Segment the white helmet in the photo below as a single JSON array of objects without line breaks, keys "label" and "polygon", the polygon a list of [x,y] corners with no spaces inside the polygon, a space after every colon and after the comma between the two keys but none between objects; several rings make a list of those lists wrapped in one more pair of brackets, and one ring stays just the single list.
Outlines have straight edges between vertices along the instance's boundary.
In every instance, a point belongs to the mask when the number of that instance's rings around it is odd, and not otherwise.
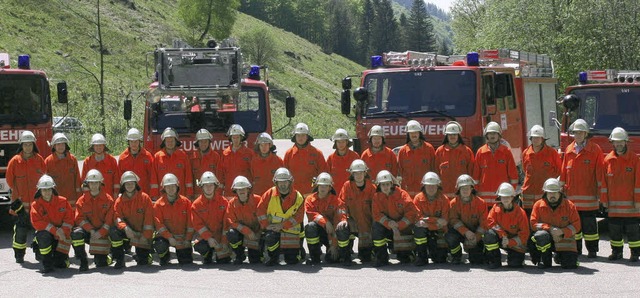
[{"label": "white helmet", "polygon": [[37,141],[33,132],[26,130],[28,131],[23,131],[20,136],[19,141],[20,144],[31,142],[35,143]]},{"label": "white helmet", "polygon": [[502,135],[502,130],[500,126],[497,122],[493,122],[493,121],[487,124],[484,130],[484,134],[486,137],[486,134],[490,132],[494,132],[499,134]]},{"label": "white helmet", "polygon": [[379,125],[376,125],[372,126],[368,133],[368,137],[370,138],[374,136],[376,136],[385,137],[383,128]]},{"label": "white helmet", "polygon": [[558,179],[554,178],[549,178],[544,182],[542,190],[545,192],[561,192],[562,190],[562,188]]},{"label": "white helmet", "polygon": [[253,186],[245,176],[238,176],[233,180],[232,187],[230,187],[234,190],[247,188],[251,188]]},{"label": "white helmet", "polygon": [[424,185],[439,185],[441,184],[441,180],[437,173],[433,172],[427,172],[423,177],[421,182],[423,186]]},{"label": "white helmet", "polygon": [[513,196],[515,196],[516,193],[514,187],[510,184],[505,182],[501,184],[500,185],[497,191],[496,190],[496,195],[500,197]]},{"label": "white helmet", "polygon": [[241,125],[237,124],[234,124],[229,127],[229,128],[226,135],[230,137],[230,136],[237,135],[245,136],[245,131]]},{"label": "white helmet", "polygon": [[64,143],[69,143],[69,141],[67,137],[62,133],[57,133],[53,136],[51,144],[52,146],[57,144]]},{"label": "white helmet", "polygon": [[629,137],[628,134],[625,129],[624,129],[620,127],[617,127],[613,129],[609,137],[609,140],[612,141],[629,141]]},{"label": "white helmet", "polygon": [[106,139],[103,134],[97,133],[93,135],[91,139],[90,145],[106,145],[107,143]]},{"label": "white helmet", "polygon": [[348,132],[344,129],[340,128],[336,130],[332,137],[332,141],[334,142],[338,140],[349,140]]},{"label": "white helmet", "polygon": [[273,144],[273,138],[268,133],[264,132],[262,133],[260,133],[256,139],[256,144]]},{"label": "white helmet", "polygon": [[583,131],[589,133],[590,129],[589,126],[585,120],[581,119],[577,119],[574,123],[570,125],[569,130],[569,131],[573,132],[578,131]]},{"label": "white helmet", "polygon": [[293,135],[300,134],[305,134],[309,135],[310,134],[310,130],[307,124],[303,123],[297,123],[292,133]]},{"label": "white helmet", "polygon": [[452,134],[461,134],[462,130],[462,126],[457,122],[455,121],[451,121],[446,124],[444,132],[445,135]]},{"label": "white helmet", "polygon": [[278,181],[293,181],[293,177],[290,172],[287,168],[281,167],[276,170],[274,174],[273,181],[274,183]]},{"label": "white helmet", "polygon": [[456,189],[459,189],[460,187],[469,185],[474,186],[475,184],[475,182],[471,176],[466,174],[463,174],[459,176],[456,183]]},{"label": "white helmet", "polygon": [[92,170],[89,170],[85,179],[85,182],[103,182],[104,180],[103,176],[99,170],[95,169],[90,169]]},{"label": "white helmet", "polygon": [[347,171],[351,173],[358,172],[365,172],[368,170],[369,170],[366,164],[363,160],[359,159],[357,159],[353,161]]},{"label": "white helmet", "polygon": [[387,170],[383,170],[379,172],[376,177],[376,183],[379,184],[385,182],[394,182],[394,178],[392,174],[388,171]]},{"label": "white helmet", "polygon": [[198,130],[196,134],[196,141],[203,140],[210,140],[212,139],[212,135],[211,134],[207,129],[203,128],[199,130]]},{"label": "white helmet", "polygon": [[314,186],[322,185],[326,185],[333,186],[333,180],[330,174],[325,172],[321,172],[317,177],[315,181]]},{"label": "white helmet", "polygon": [[143,140],[143,137],[139,130],[135,128],[132,128],[128,130],[126,137],[127,141],[134,141],[139,140],[139,141]]},{"label": "white helmet", "polygon": [[139,182],[140,179],[139,178],[133,171],[127,171],[123,173],[121,177],[120,184],[123,185],[127,182]]},{"label": "white helmet", "polygon": [[532,126],[528,134],[529,137],[540,137],[544,138],[545,136],[544,128],[542,126],[538,125],[533,125],[535,126]]},{"label": "white helmet", "polygon": [[177,133],[173,128],[169,127],[166,127],[161,136],[161,140],[163,141],[168,137],[173,137],[177,139],[178,139],[178,137]]},{"label": "white helmet", "polygon": [[37,188],[38,190],[43,189],[50,189],[55,187],[56,185],[52,177],[46,174],[41,177],[40,178],[37,183]]},{"label": "white helmet", "polygon": [[179,185],[178,179],[177,176],[171,173],[167,173],[167,175],[166,173],[162,179],[161,184],[162,188],[163,187],[170,185]]},{"label": "white helmet", "polygon": [[410,120],[409,122],[408,120],[406,127],[406,131],[407,133],[414,132],[422,132],[422,126],[418,121],[414,120]]},{"label": "white helmet", "polygon": [[205,171],[201,176],[200,181],[199,179],[198,184],[201,187],[205,185],[203,184],[213,184],[218,185],[219,183],[219,181],[215,174],[209,171]]}]

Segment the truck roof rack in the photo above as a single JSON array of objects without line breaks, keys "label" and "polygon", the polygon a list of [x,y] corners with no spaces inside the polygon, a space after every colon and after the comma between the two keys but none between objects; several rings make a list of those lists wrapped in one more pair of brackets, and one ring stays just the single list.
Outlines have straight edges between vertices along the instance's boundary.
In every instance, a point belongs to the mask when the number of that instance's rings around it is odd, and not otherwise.
[{"label": "truck roof rack", "polygon": [[484,49],[478,51],[481,65],[494,66],[503,66],[516,68],[517,74],[519,71],[519,76],[526,77],[554,77],[554,68],[553,63],[549,56],[545,54],[539,54],[516,50],[502,48],[500,49]]}]

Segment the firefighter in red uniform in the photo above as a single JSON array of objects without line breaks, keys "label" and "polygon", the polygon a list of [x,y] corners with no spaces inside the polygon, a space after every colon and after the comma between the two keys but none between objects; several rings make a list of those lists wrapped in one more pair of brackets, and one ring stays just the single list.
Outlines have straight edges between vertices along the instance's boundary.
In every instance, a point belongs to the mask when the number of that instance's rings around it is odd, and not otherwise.
[{"label": "firefighter in red uniform", "polygon": [[275,173],[273,179],[275,186],[271,188],[264,193],[258,206],[257,217],[264,232],[264,242],[267,249],[267,253],[269,258],[266,263],[267,266],[279,265],[279,257],[281,250],[284,255],[284,259],[287,264],[296,264],[301,260],[300,251],[300,245],[301,234],[304,235],[301,228],[304,218],[304,199],[301,193],[297,191],[293,185],[294,178],[287,168],[278,168]]},{"label": "firefighter in red uniform", "polygon": [[[143,141],[143,136],[137,128],[131,128],[128,132],[126,137],[128,144],[128,148],[121,153],[118,159],[118,168],[120,173],[123,173],[127,171],[133,171],[139,178],[138,185],[141,191],[153,198],[157,198],[159,196],[158,181],[154,166],[154,158],[152,153],[142,147]],[[122,186],[120,186],[120,191],[122,190]]]},{"label": "firefighter in red uniform", "polygon": [[186,153],[181,148],[180,150],[181,143],[178,139],[177,133],[173,128],[167,127],[163,132],[161,136],[162,142],[160,146],[161,148],[154,156],[154,164],[157,178],[163,177],[167,174],[170,173],[176,176],[180,184],[178,187],[181,195],[189,197],[193,196],[193,179],[190,161]]},{"label": "firefighter in red uniform", "polygon": [[389,246],[395,251],[398,259],[402,263],[410,263],[413,256],[414,242],[412,233],[414,222],[416,221],[418,214],[417,210],[409,194],[395,184],[394,178],[389,171],[384,170],[379,172],[376,178],[377,189],[373,199],[372,213],[374,222],[372,229],[372,235],[376,259],[375,267],[385,266],[389,264],[389,258],[387,244],[389,239],[393,239]]},{"label": "firefighter in red uniform", "polygon": [[461,135],[462,127],[458,122],[451,121],[446,124],[444,132],[445,136],[442,145],[436,149],[435,158],[435,168],[442,180],[442,192],[448,197],[452,198],[455,194],[456,190],[455,186],[455,182],[460,175],[465,174],[472,175],[475,164],[475,156],[472,150],[464,142]]},{"label": "firefighter in red uniform", "polygon": [[363,160],[357,159],[352,162],[349,168],[350,175],[349,180],[343,186],[339,194],[341,209],[345,210],[347,218],[346,224],[341,222],[336,228],[336,233],[339,249],[345,263],[350,265],[351,250],[354,238],[358,237],[358,257],[361,262],[370,262],[373,250],[373,245],[371,233],[373,220],[372,213],[372,200],[377,188],[371,181],[368,172],[368,168]]},{"label": "firefighter in red uniform", "polygon": [[434,263],[445,263],[447,255],[447,245],[443,235],[447,232],[448,221],[449,217],[450,201],[448,197],[442,193],[441,180],[439,176],[434,172],[427,172],[423,177],[421,183],[423,186],[422,191],[415,196],[413,201],[418,210],[418,214],[414,229],[414,240],[416,244],[416,266],[423,266],[428,264],[429,255]]},{"label": "firefighter in red uniform", "polygon": [[294,129],[291,140],[295,145],[285,152],[284,161],[284,167],[290,170],[293,176],[296,177],[294,184],[294,188],[304,195],[311,194],[313,179],[322,172],[328,172],[328,167],[324,158],[323,153],[311,144],[314,139],[310,134],[309,127],[304,123],[297,123]]},{"label": "firefighter in red uniform", "polygon": [[53,137],[51,142],[52,150],[52,154],[45,159],[46,172],[56,181],[56,187],[61,196],[66,198],[72,207],[75,206],[76,199],[82,194],[81,186],[82,182],[79,169],[78,162],[75,156],[70,152],[69,141],[63,133],[56,133]]},{"label": "firefighter in red uniform", "polygon": [[117,196],[120,186],[118,182],[120,177],[117,160],[113,156],[108,153],[109,151],[105,137],[101,134],[94,134],[91,139],[90,147],[89,147],[88,151],[93,153],[83,161],[82,178],[85,182],[90,169],[97,169],[103,175],[104,179],[103,183],[105,192],[112,196]]},{"label": "firefighter in red uniform", "polygon": [[[45,163],[37,148],[35,135],[30,131],[24,131],[20,134],[18,153],[8,162],[6,173],[6,181],[11,190],[11,205],[9,213],[18,217],[14,227],[13,241],[12,245],[16,262],[23,264],[27,246],[27,235],[32,228],[29,216],[29,209],[34,199],[37,183],[40,178],[45,172]],[[34,248],[37,256],[37,248]]]},{"label": "firefighter in red uniform", "polygon": [[499,201],[490,211],[488,217],[488,225],[489,229],[484,235],[483,240],[485,247],[485,252],[487,260],[491,269],[496,269],[502,266],[500,248],[506,250],[507,254],[507,266],[513,268],[519,268],[523,267],[529,234],[529,227],[528,218],[523,208],[520,207],[515,200],[516,192],[512,185],[508,183],[502,183],[499,187],[496,193],[498,197]]},{"label": "firefighter in red uniform", "polygon": [[629,139],[628,134],[623,128],[617,127],[612,130],[609,139],[615,148],[605,157],[603,169],[604,174],[601,197],[602,206],[608,209],[609,233],[612,252],[608,259],[613,260],[623,259],[624,234],[626,234],[631,252],[630,261],[637,262],[640,255],[640,172],[639,165],[640,161],[636,153],[627,146]]},{"label": "firefighter in red uniform", "polygon": [[247,136],[242,126],[233,123],[230,127],[227,133],[230,143],[230,144],[222,153],[222,175],[221,179],[224,187],[224,195],[228,197],[234,196],[231,186],[234,179],[238,176],[244,176],[251,179],[251,164],[254,154],[252,150],[246,147]]},{"label": "firefighter in red uniform", "polygon": [[[213,137],[209,131],[203,128],[196,133],[196,140],[194,145],[198,150],[192,152],[190,161],[192,170],[192,177],[201,177],[204,172],[209,171],[216,175],[216,177],[221,177],[222,168],[221,170],[222,163],[220,155],[211,148],[211,141]],[[194,192],[196,197],[202,193],[202,189],[195,187]],[[216,188],[220,194],[222,191]]]},{"label": "firefighter in red uniform", "polygon": [[246,258],[245,251],[245,245],[248,250],[249,263],[253,264],[262,262],[261,236],[260,225],[256,215],[260,196],[253,193],[251,184],[247,178],[243,176],[239,176],[233,181],[232,188],[236,195],[230,200],[225,217],[225,224],[226,236],[236,256],[233,263],[237,265],[242,264]]},{"label": "firefighter in red uniform", "polygon": [[522,204],[528,216],[530,216],[533,205],[538,199],[542,197],[542,184],[549,178],[555,178],[560,175],[561,167],[561,160],[557,150],[547,145],[543,126],[535,125],[529,130],[529,138],[531,145],[523,151],[522,165],[525,175],[522,187]]},{"label": "firefighter in red uniform", "polygon": [[575,206],[571,201],[566,199],[558,180],[554,178],[550,178],[543,184],[543,198],[535,203],[532,212],[530,220],[531,228],[534,234],[529,243],[529,250],[533,263],[537,264],[538,268],[547,268],[552,266],[552,252],[556,252],[557,261],[564,269],[575,269],[578,265],[578,254],[575,236],[580,229],[581,222]]},{"label": "firefighter in red uniform", "polygon": [[422,125],[417,120],[409,120],[406,126],[406,144],[402,146],[398,154],[398,178],[401,187],[409,193],[412,197],[422,191],[421,179],[424,173],[433,171],[435,162],[435,152],[434,148],[430,143],[426,142],[423,133]]},{"label": "firefighter in red uniform", "polygon": [[570,126],[569,130],[574,134],[574,141],[568,146],[564,155],[560,179],[560,183],[564,186],[564,190],[568,200],[573,202],[580,216],[580,221],[582,229],[576,235],[578,254],[582,254],[582,239],[584,238],[586,247],[588,251],[588,258],[597,258],[599,238],[598,227],[596,220],[596,215],[599,209],[599,198],[602,178],[602,173],[603,153],[600,147],[596,143],[588,141],[589,126],[584,119],[578,119]]},{"label": "firefighter in red uniform", "polygon": [[110,237],[112,245],[112,254],[117,263],[125,264],[124,259],[125,251],[123,245],[126,238],[135,248],[135,259],[138,265],[146,265],[152,263],[151,250],[151,243],[154,231],[153,204],[150,197],[142,191],[139,185],[139,177],[132,171],[127,171],[123,173],[120,182],[121,188],[119,197],[115,200],[114,207],[114,225],[110,230]]},{"label": "firefighter in red uniform", "polygon": [[322,253],[321,249],[324,244],[326,248],[325,263],[334,263],[338,262],[340,258],[336,234],[336,228],[342,222],[346,223],[346,217],[345,210],[340,207],[340,203],[333,187],[333,179],[329,173],[323,172],[316,179],[314,186],[314,192],[305,199],[305,209],[309,222],[305,227],[305,235],[310,256],[308,264],[313,265],[320,264],[321,255]]},{"label": "firefighter in red uniform", "polygon": [[385,137],[383,128],[378,125],[374,125],[368,133],[370,148],[366,150],[362,153],[361,158],[367,165],[369,167],[369,171],[373,176],[377,176],[378,172],[384,170],[388,170],[395,177],[398,173],[398,165],[397,158],[393,151],[389,147],[385,146]]},{"label": "firefighter in red uniform", "polygon": [[223,233],[224,229],[224,217],[228,204],[227,200],[221,195],[216,193],[216,189],[219,184],[217,177],[211,172],[208,171],[203,173],[199,181],[199,185],[202,189],[202,193],[193,203],[191,207],[191,220],[194,230],[197,234],[194,249],[203,256],[203,264],[211,264],[215,253],[216,264],[225,264],[230,262],[231,253],[226,236]]},{"label": "firefighter in red uniform", "polygon": [[52,271],[54,267],[59,268],[68,268],[69,264],[68,255],[71,243],[70,235],[74,220],[73,211],[65,197],[58,196],[53,179],[47,175],[43,175],[39,180],[37,184],[37,191],[34,197],[35,199],[31,206],[30,213],[31,223],[36,232],[34,239],[38,243],[41,260],[43,266],[42,273],[48,273]]},{"label": "firefighter in red uniform", "polygon": [[341,128],[336,130],[336,131],[332,137],[334,151],[327,159],[328,172],[331,176],[334,182],[334,189],[339,191],[347,180],[348,180],[350,175],[348,169],[351,164],[354,160],[359,159],[359,155],[348,147],[352,147],[352,142],[348,135],[347,131]]},{"label": "firefighter in red uniform", "polygon": [[[77,201],[75,212],[75,227],[71,235],[72,243],[76,257],[81,263],[79,271],[88,271],[88,265],[87,254],[85,250],[85,243],[89,241],[90,247],[89,253],[94,255],[94,261],[97,267],[105,267],[110,265],[109,253],[111,248],[111,242],[109,238],[109,231],[113,224],[114,200],[106,191],[103,175],[97,170],[93,169],[88,172],[85,179],[85,185],[88,189]],[[124,257],[117,259],[116,268],[124,268]]]},{"label": "firefighter in red uniform", "polygon": [[483,264],[484,260],[482,236],[486,233],[488,226],[487,218],[488,214],[486,204],[484,200],[476,195],[474,187],[475,183],[472,177],[466,174],[462,174],[458,179],[456,185],[457,190],[455,198],[450,201],[449,222],[450,227],[445,235],[445,239],[449,247],[452,258],[452,264],[462,264],[462,252],[461,241],[464,245],[465,251],[469,254],[468,259],[471,264]]},{"label": "firefighter in red uniform", "polygon": [[175,246],[177,259],[180,265],[193,264],[192,246],[191,242],[194,232],[191,222],[191,201],[186,197],[179,194],[179,181],[175,174],[168,173],[163,176],[161,184],[161,191],[162,195],[154,205],[154,220],[156,232],[153,242],[153,246],[160,259],[160,265],[163,266],[169,265],[171,257],[168,249]]},{"label": "firefighter in red uniform", "polygon": [[476,154],[475,161],[474,177],[478,184],[477,188],[478,196],[483,198],[488,208],[491,208],[496,202],[496,198],[495,191],[501,183],[507,182],[516,188],[519,176],[512,153],[508,147],[501,142],[502,136],[502,130],[499,124],[495,122],[489,122],[484,129],[484,134],[487,143],[478,149]]},{"label": "firefighter in red uniform", "polygon": [[274,146],[272,137],[268,133],[264,132],[259,134],[256,140],[254,148],[255,154],[251,162],[251,176],[253,177],[252,190],[255,194],[261,195],[266,191],[273,186],[272,178],[275,172],[278,168],[283,167],[283,160],[276,153],[276,147]]}]

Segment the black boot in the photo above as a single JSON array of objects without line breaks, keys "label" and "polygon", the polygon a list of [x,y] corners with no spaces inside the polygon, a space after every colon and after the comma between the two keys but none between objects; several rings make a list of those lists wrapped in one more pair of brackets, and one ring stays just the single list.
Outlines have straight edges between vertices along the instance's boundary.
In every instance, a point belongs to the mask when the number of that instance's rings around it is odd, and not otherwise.
[{"label": "black boot", "polygon": [[24,258],[26,249],[21,249],[13,248],[14,252],[14,256],[15,256],[16,263],[24,263]]},{"label": "black boot", "polygon": [[110,258],[108,255],[94,255],[94,262],[97,268],[106,267],[110,265],[112,260]]},{"label": "black boot", "polygon": [[376,264],[375,262],[374,267],[380,267],[385,266],[389,264],[389,258],[388,251],[386,246],[381,246],[379,247],[375,247],[374,249],[376,260]]},{"label": "black boot", "polygon": [[139,266],[143,265],[147,265],[152,263],[152,258],[150,252],[150,250],[137,247],[136,246],[136,251],[135,260]]},{"label": "black boot", "polygon": [[339,248],[340,257],[342,258],[342,264],[347,267],[353,265],[353,263],[351,257],[351,252],[349,248],[350,247],[341,247],[343,248]]},{"label": "black boot", "polygon": [[451,264],[456,265],[462,264],[462,252],[461,250],[459,251],[451,254],[452,257]]},{"label": "black boot", "polygon": [[415,266],[424,266],[428,264],[428,254],[427,245],[425,244],[419,244],[421,245],[417,245],[416,249],[415,249],[417,257],[414,263]]},{"label": "black boot", "polygon": [[322,251],[321,250],[320,244],[310,244],[312,245],[308,245],[310,258],[306,261],[307,266],[308,265],[315,265],[320,264]]},{"label": "black boot", "polygon": [[358,258],[360,259],[361,263],[367,263],[372,261],[372,248],[370,247],[362,247],[364,248],[359,248],[358,253]]},{"label": "black boot", "polygon": [[57,268],[63,269],[68,268],[70,264],[68,259],[68,255],[57,251],[56,251],[53,253],[54,257],[54,266]]},{"label": "black boot", "polygon": [[82,272],[88,271],[88,261],[87,257],[82,257],[84,258],[80,258],[80,264],[79,271]]},{"label": "black boot", "polygon": [[258,250],[250,249],[248,249],[248,253],[249,263],[252,264],[261,263],[263,258],[262,255],[262,251]]},{"label": "black boot", "polygon": [[170,265],[170,253],[168,250],[165,255],[161,257],[160,258],[160,266],[165,266]]},{"label": "black boot", "polygon": [[113,248],[112,251],[115,262],[114,268],[117,269],[121,269],[126,267],[125,256],[125,251],[122,246],[117,248]]},{"label": "black boot", "polygon": [[54,269],[54,262],[53,253],[49,253],[45,255],[42,255],[42,262],[43,268],[41,272],[44,274],[45,273],[49,273],[53,271]]},{"label": "black boot", "polygon": [[239,265],[243,263],[246,258],[245,252],[245,248],[243,246],[239,246],[233,250],[236,256],[233,262],[234,265]]},{"label": "black boot", "polygon": [[537,265],[537,267],[541,269],[548,268],[552,266],[552,255],[550,251],[541,254],[540,260]]},{"label": "black boot", "polygon": [[623,258],[623,248],[621,247],[612,247],[612,253],[608,256],[608,260],[612,261],[619,260]]}]

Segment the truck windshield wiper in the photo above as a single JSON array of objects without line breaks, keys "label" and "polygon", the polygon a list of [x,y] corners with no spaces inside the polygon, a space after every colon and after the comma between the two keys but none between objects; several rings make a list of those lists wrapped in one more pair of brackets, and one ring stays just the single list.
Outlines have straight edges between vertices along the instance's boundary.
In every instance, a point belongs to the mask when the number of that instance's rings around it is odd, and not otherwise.
[{"label": "truck windshield wiper", "polygon": [[381,112],[377,112],[368,114],[368,116],[386,115],[393,114],[399,116],[403,118],[407,118],[408,117],[404,114],[400,112],[394,111],[379,111]]},{"label": "truck windshield wiper", "polygon": [[425,114],[435,114],[443,116],[448,118],[455,122],[456,118],[450,115],[445,111],[439,110],[420,110],[418,111],[409,112],[408,115]]}]

